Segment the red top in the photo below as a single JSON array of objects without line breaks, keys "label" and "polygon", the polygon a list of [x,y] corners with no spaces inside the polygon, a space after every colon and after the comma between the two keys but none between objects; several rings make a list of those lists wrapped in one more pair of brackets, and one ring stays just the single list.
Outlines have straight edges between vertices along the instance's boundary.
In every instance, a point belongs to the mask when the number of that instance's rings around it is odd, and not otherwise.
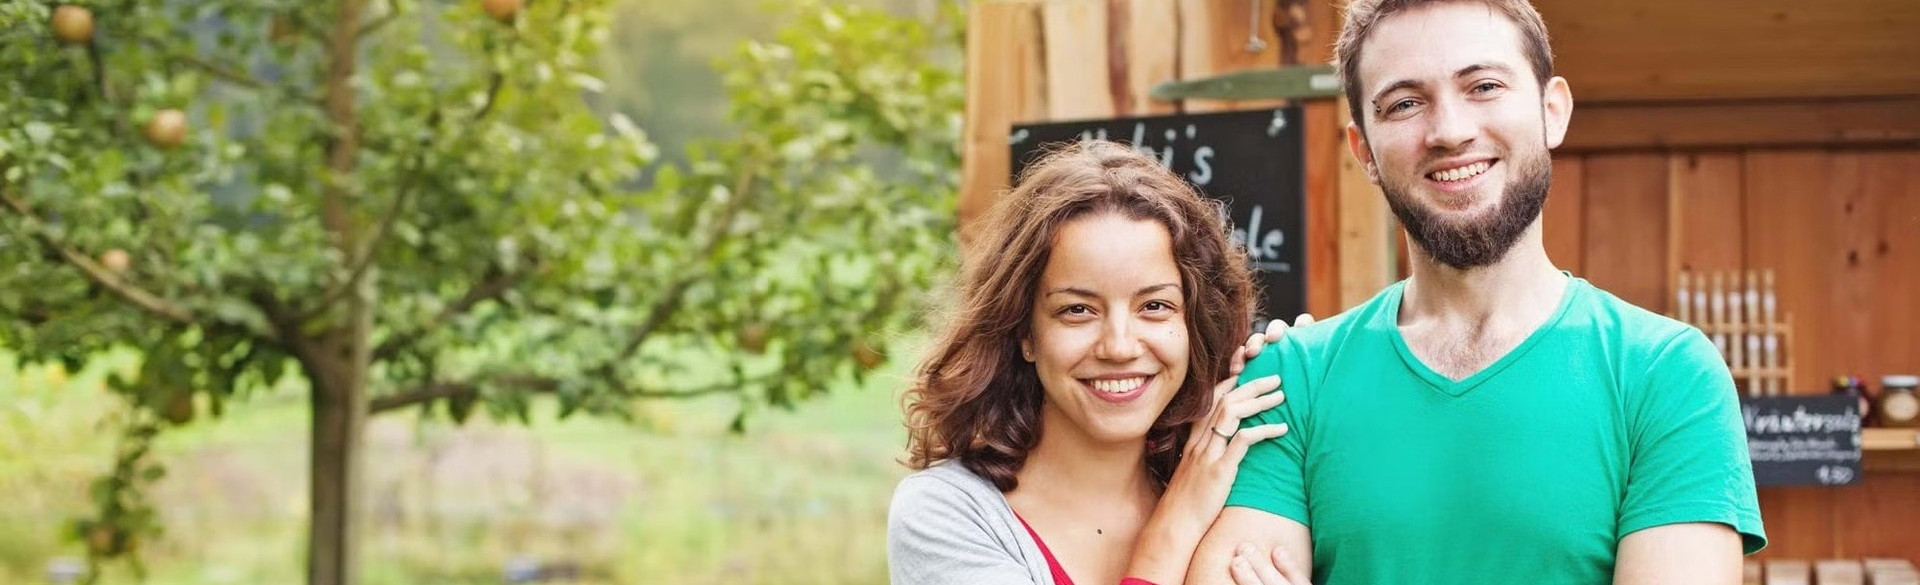
[{"label": "red top", "polygon": [[[1064,569],[1050,551],[1041,538],[1016,511],[1015,516],[1032,537],[1040,549],[1047,562],[1052,577],[1057,585],[1073,585],[1073,582]],[[1142,579],[1129,577],[1121,580],[1120,585],[1157,585],[1149,581]]]},{"label": "red top", "polygon": [[1066,572],[1036,532],[1016,512],[1016,516],[1032,537],[1042,552],[1046,560],[1053,579],[1057,585],[1073,585],[1072,581]]}]

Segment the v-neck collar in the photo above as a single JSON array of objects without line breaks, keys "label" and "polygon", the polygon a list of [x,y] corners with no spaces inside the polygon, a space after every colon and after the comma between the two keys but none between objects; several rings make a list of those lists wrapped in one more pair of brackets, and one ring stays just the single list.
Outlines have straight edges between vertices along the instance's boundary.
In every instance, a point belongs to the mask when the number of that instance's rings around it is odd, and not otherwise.
[{"label": "v-neck collar", "polygon": [[1463,379],[1455,381],[1433,370],[1412,351],[1398,327],[1398,314],[1402,304],[1406,281],[1398,282],[1389,295],[1387,310],[1380,312],[1377,318],[1384,322],[1379,324],[1389,332],[1392,342],[1407,368],[1437,391],[1456,398],[1463,396],[1519,360],[1568,314],[1576,296],[1584,293],[1585,282],[1562,270],[1567,277],[1559,303],[1554,312],[1519,344],[1491,364]]}]

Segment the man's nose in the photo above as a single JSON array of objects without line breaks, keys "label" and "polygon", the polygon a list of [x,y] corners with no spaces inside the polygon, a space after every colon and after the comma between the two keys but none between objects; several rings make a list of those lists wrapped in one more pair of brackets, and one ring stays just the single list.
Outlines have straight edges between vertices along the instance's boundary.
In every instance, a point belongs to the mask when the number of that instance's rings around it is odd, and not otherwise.
[{"label": "man's nose", "polygon": [[1447,152],[1456,152],[1461,150],[1475,139],[1479,132],[1478,122],[1471,114],[1465,104],[1456,99],[1437,98],[1429,111],[1429,128],[1425,143],[1429,149]]}]

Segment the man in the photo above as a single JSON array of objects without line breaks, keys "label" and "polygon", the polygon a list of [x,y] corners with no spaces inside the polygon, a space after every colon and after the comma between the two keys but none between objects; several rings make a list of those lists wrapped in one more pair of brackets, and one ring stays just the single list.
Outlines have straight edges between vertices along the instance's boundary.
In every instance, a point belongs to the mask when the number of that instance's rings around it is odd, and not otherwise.
[{"label": "man", "polygon": [[1349,145],[1408,232],[1412,276],[1341,316],[1292,332],[1248,366],[1244,377],[1281,375],[1288,402],[1243,424],[1291,424],[1287,437],[1258,444],[1246,457],[1227,505],[1195,556],[1189,583],[1228,583],[1230,575],[1283,585],[1429,583],[1738,584],[1742,557],[1765,544],[1734,386],[1719,354],[1698,330],[1633,306],[1553,267],[1541,241],[1541,212],[1551,179],[1550,154],[1565,135],[1573,106],[1568,81],[1554,76],[1544,23],[1526,0],[1354,0],[1335,51],[1354,122],[1346,128]]}]

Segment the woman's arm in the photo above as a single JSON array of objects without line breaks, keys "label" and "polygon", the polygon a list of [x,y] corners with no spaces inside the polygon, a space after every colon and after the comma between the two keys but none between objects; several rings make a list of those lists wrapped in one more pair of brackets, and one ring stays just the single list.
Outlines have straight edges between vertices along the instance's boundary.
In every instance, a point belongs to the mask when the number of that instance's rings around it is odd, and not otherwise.
[{"label": "woman's arm", "polygon": [[[1013,533],[998,535],[991,532],[998,523],[991,520],[996,514],[991,500],[940,478],[922,474],[905,478],[896,489],[889,510],[887,540],[889,569],[893,585],[970,585],[974,584],[1035,585],[1035,574],[1046,575],[1043,559],[1023,559],[1020,551],[1011,549],[1018,538]],[[1043,563],[1037,570],[1027,563]]]},{"label": "woman's arm", "polygon": [[[1185,580],[1193,555],[1223,507],[1241,461],[1251,444],[1280,436],[1288,431],[1285,424],[1265,425],[1240,429],[1240,420],[1281,404],[1285,398],[1278,377],[1263,377],[1235,387],[1233,377],[1217,384],[1214,414],[1193,425],[1179,466],[1136,543],[1126,575],[1160,585],[1177,585]],[[1237,378],[1249,357],[1257,355],[1265,345],[1281,339],[1289,326],[1278,318],[1270,323],[1265,333],[1251,335],[1243,351],[1235,353],[1230,370]],[[1311,324],[1311,316],[1301,315],[1294,326]]]}]

